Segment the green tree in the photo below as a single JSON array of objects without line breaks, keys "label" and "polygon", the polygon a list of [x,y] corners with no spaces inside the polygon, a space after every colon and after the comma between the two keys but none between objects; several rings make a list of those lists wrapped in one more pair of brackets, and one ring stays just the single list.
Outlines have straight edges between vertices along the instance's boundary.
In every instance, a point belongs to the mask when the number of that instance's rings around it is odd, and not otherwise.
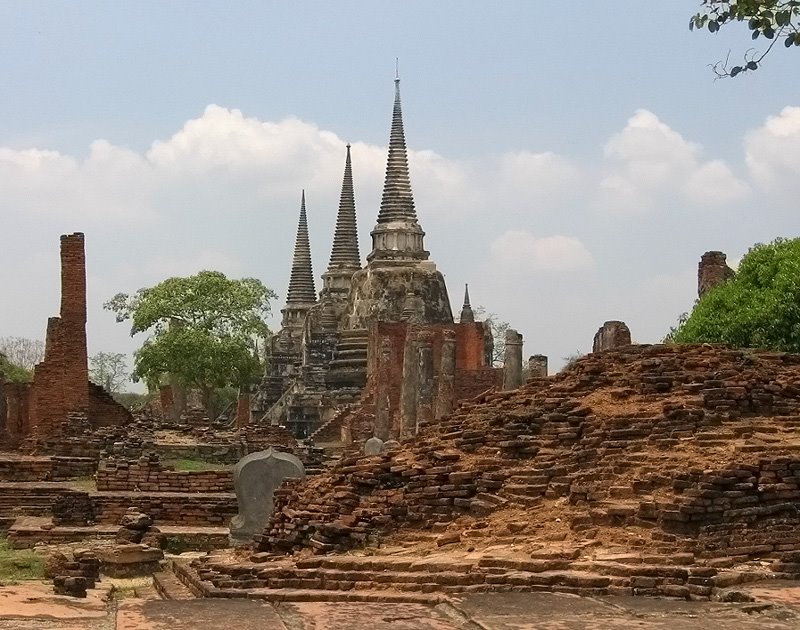
[{"label": "green tree", "polygon": [[153,287],[141,289],[134,295],[118,294],[103,306],[115,313],[118,321],[132,320],[131,335],[146,332],[151,334],[135,354],[134,379],[142,379],[154,390],[167,374],[185,386],[198,388],[210,418],[215,418],[214,390],[230,386],[236,387],[248,384],[258,377],[261,367],[255,352],[255,339],[268,335],[265,319],[270,313],[270,300],[277,296],[258,280],[250,278],[239,280],[229,279],[221,272],[203,271],[189,278],[170,278]]},{"label": "green tree", "polygon": [[728,59],[714,64],[713,69],[718,77],[734,77],[740,74],[758,69],[762,61],[779,41],[787,48],[800,46],[800,0],[701,0],[702,10],[692,17],[689,24],[690,30],[705,29],[712,33],[736,23],[746,24],[750,32],[752,41],[763,37],[766,41],[766,46],[761,52],[752,47],[744,53],[742,62],[731,66]]},{"label": "green tree", "polygon": [[89,377],[91,381],[103,387],[110,393],[118,393],[121,389],[123,384],[128,381],[130,375],[128,371],[128,367],[126,355],[122,353],[112,353],[100,352],[89,357]]},{"label": "green tree", "polygon": [[25,368],[13,362],[4,354],[0,352],[0,379],[2,379],[13,382],[29,382],[32,378],[32,371]]},{"label": "green tree", "polygon": [[688,318],[682,319],[668,336],[668,340],[680,343],[722,343],[736,347],[750,347],[795,352],[800,352],[800,239],[777,239],[770,244],[756,244],[743,258],[734,278],[708,291],[697,303]]}]

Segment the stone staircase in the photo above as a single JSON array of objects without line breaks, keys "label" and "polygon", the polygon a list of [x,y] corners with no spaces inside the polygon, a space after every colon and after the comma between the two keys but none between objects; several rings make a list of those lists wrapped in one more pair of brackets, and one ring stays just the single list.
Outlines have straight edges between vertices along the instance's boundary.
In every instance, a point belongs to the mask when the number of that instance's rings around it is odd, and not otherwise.
[{"label": "stone staircase", "polygon": [[667,597],[681,599],[709,599],[734,585],[770,579],[797,579],[799,565],[777,559],[768,567],[723,567],[697,561],[692,554],[618,553],[596,554],[588,547],[540,549],[526,557],[485,554],[480,556],[335,556],[292,559],[271,557],[264,561],[232,564],[207,557],[190,562],[173,561],[172,570],[187,592],[204,597],[234,597],[275,601],[383,601],[435,603],[450,595],[461,593],[520,591],[564,593],[599,596],[614,595]]},{"label": "stone staircase", "polygon": [[363,329],[341,331],[329,368],[329,373],[327,377],[327,384],[328,388],[353,387],[364,387],[366,383],[367,357],[368,347],[368,331]]}]

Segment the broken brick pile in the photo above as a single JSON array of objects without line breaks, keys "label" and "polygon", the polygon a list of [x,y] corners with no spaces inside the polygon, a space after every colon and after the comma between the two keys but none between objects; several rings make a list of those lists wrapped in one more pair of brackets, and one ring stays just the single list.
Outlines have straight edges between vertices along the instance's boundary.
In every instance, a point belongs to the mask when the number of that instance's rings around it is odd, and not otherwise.
[{"label": "broken brick pile", "polygon": [[624,549],[648,548],[655,553],[689,552],[698,557],[756,558],[799,551],[800,465],[800,355],[732,350],[709,346],[631,346],[588,356],[557,377],[537,380],[519,390],[487,395],[480,400],[461,405],[453,414],[397,447],[370,457],[352,453],[321,475],[286,485],[275,493],[275,513],[257,545],[261,551],[288,552],[309,548],[318,553],[343,551],[381,537],[401,544],[421,530],[465,532],[472,546],[491,545],[503,516],[524,509],[530,540],[591,541]]},{"label": "broken brick pile", "polygon": [[83,598],[87,597],[87,590],[95,587],[96,582],[100,580],[100,563],[97,557],[89,550],[75,552],[73,561],[65,557],[59,568],[58,575],[53,577],[54,589],[55,594]]}]

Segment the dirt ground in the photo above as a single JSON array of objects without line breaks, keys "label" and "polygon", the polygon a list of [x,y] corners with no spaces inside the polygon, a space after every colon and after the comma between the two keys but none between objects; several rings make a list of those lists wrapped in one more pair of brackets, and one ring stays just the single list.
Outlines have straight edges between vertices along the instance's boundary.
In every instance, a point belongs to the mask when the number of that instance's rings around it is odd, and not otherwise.
[{"label": "dirt ground", "polygon": [[672,630],[705,630],[709,627],[751,630],[800,628],[800,585],[781,583],[761,583],[746,589],[757,601],[741,604],[678,601],[647,598],[582,597],[544,593],[508,593],[465,595],[452,598],[448,603],[430,606],[420,604],[300,602],[276,604],[240,599],[159,600],[148,588],[125,588],[123,600],[109,597],[110,584],[104,584],[83,600],[53,595],[51,585],[43,582],[31,582],[18,585],[0,587],[0,630],[209,630],[235,628],[239,630],[495,630],[575,630],[589,628],[662,628]]}]

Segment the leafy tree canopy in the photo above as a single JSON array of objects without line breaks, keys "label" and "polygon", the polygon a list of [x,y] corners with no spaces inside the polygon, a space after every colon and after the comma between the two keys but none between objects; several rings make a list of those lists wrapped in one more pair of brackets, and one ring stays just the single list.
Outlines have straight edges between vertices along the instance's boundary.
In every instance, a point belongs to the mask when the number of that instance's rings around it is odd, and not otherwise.
[{"label": "leafy tree canopy", "polygon": [[695,343],[699,342],[722,343],[736,347],[750,347],[795,352],[800,352],[800,239],[777,239],[770,244],[756,244],[744,257],[734,278],[708,291],[698,302],[688,318],[682,318],[678,325],[668,336],[667,340],[679,343]]},{"label": "leafy tree canopy", "polygon": [[713,68],[718,77],[734,77],[740,74],[758,69],[763,59],[779,41],[787,48],[800,46],[800,0],[701,0],[702,10],[692,17],[689,24],[690,30],[705,29],[712,33],[716,33],[722,28],[735,23],[745,23],[751,34],[752,41],[762,38],[766,41],[766,47],[760,51],[752,48],[745,52],[742,62],[731,66],[727,60],[714,64]]},{"label": "leafy tree canopy", "polygon": [[115,313],[118,321],[132,320],[131,336],[145,331],[151,334],[135,354],[134,379],[144,379],[154,389],[167,373],[183,385],[197,388],[201,391],[209,415],[213,418],[212,398],[214,390],[222,387],[243,385],[252,381],[258,374],[260,368],[253,340],[269,333],[264,319],[270,312],[270,300],[277,296],[258,280],[250,278],[239,280],[229,279],[221,272],[203,271],[189,278],[170,278],[153,287],[141,289],[134,295],[118,294],[103,306]]}]

